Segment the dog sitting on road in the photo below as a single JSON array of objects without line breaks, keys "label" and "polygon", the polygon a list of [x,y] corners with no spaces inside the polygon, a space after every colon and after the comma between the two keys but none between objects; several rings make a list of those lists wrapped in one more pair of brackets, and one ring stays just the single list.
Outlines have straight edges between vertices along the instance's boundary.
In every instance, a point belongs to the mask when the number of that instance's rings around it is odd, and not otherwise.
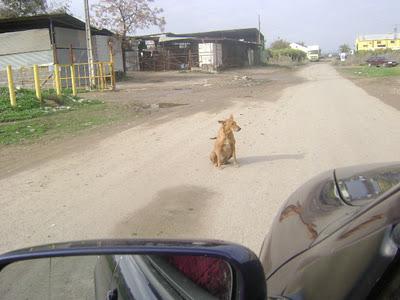
[{"label": "dog sitting on road", "polygon": [[233,157],[234,163],[236,166],[238,165],[236,157],[236,148],[235,143],[236,143],[233,132],[237,132],[241,130],[234,119],[232,114],[228,119],[217,122],[221,124],[214,146],[214,150],[210,153],[210,159],[214,166],[220,168],[222,164],[227,164],[229,159]]}]

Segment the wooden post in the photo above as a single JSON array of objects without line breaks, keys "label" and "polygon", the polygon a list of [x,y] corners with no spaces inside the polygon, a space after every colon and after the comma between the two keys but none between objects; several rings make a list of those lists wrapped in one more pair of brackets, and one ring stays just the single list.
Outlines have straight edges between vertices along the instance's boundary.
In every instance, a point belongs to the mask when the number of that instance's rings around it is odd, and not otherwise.
[{"label": "wooden post", "polygon": [[10,103],[12,107],[15,107],[16,105],[16,97],[15,93],[13,77],[12,73],[12,69],[11,65],[8,65],[7,68],[7,74],[9,91],[10,99]]},{"label": "wooden post", "polygon": [[40,81],[38,65],[36,63],[33,67],[34,77],[34,82],[36,94],[36,96],[39,101],[42,101],[41,90]]},{"label": "wooden post", "polygon": [[170,50],[167,50],[167,70],[170,70]]},{"label": "wooden post", "polygon": [[74,62],[74,55],[73,51],[72,44],[70,44],[70,50],[69,48],[70,52],[70,64],[74,64],[75,60]]},{"label": "wooden post", "polygon": [[104,78],[103,67],[103,63],[101,62],[98,63],[99,78],[100,90],[103,91],[104,89]]},{"label": "wooden post", "polygon": [[58,97],[59,96],[61,95],[61,84],[60,79],[59,66],[60,65],[56,64],[54,66],[54,77],[56,89],[56,93]]},{"label": "wooden post", "polygon": [[191,50],[189,47],[188,56],[188,69],[190,70],[192,66],[192,59]]},{"label": "wooden post", "polygon": [[115,90],[116,86],[116,81],[115,76],[114,65],[113,48],[111,43],[109,43],[109,56],[110,62],[109,62],[111,77],[111,82],[112,90]]},{"label": "wooden post", "polygon": [[75,67],[74,64],[71,64],[70,69],[71,74],[71,78],[72,92],[73,96],[77,96],[76,83],[75,71]]}]

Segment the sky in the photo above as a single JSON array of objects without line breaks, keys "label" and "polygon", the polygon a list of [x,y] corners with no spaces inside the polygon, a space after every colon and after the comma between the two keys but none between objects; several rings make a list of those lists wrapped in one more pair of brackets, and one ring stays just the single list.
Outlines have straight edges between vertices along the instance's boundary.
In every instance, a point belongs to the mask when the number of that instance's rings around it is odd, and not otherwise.
[{"label": "sky", "polygon": [[[318,44],[324,52],[336,52],[340,44],[346,43],[353,47],[357,35],[364,34],[387,33],[393,32],[396,23],[400,33],[400,0],[264,0],[248,0],[242,1],[226,0],[155,0],[153,5],[163,8],[166,21],[165,32],[181,33],[241,28],[258,27],[258,14],[261,18],[261,30],[268,44],[277,39],[282,38],[291,42],[304,41],[307,45]],[[83,18],[83,0],[71,0],[71,11],[76,17]],[[139,35],[159,32],[157,26],[135,32]],[[98,0],[89,0],[89,5],[95,4]]]}]

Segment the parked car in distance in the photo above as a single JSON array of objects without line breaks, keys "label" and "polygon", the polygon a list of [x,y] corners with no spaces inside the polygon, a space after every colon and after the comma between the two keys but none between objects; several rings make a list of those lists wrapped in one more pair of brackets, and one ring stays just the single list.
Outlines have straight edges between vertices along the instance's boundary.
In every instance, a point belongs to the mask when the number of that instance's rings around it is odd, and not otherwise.
[{"label": "parked car in distance", "polygon": [[396,61],[385,58],[387,57],[379,56],[373,56],[366,60],[369,66],[384,67],[394,67],[398,65],[398,64]]}]

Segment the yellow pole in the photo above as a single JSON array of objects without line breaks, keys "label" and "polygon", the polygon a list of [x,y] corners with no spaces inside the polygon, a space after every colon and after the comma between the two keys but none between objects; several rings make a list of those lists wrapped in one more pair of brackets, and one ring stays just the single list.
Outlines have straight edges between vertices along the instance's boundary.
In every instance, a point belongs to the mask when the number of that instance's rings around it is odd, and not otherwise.
[{"label": "yellow pole", "polygon": [[35,86],[36,96],[38,100],[42,101],[41,90],[40,84],[39,71],[38,66],[36,63],[33,67],[34,75],[34,80]]},{"label": "yellow pole", "polygon": [[115,90],[116,84],[114,68],[114,65],[113,50],[111,42],[109,45],[110,52],[109,50],[110,61],[111,85],[113,90]]},{"label": "yellow pole", "polygon": [[74,64],[71,64],[70,69],[71,73],[71,77],[72,91],[73,96],[76,96],[77,95],[76,84],[75,71]]},{"label": "yellow pole", "polygon": [[104,63],[100,62],[98,64],[99,72],[100,79],[99,77],[100,84],[100,88],[102,92],[104,89],[104,77],[103,68],[103,64]]},{"label": "yellow pole", "polygon": [[9,91],[10,99],[11,106],[14,107],[16,106],[16,98],[14,86],[12,71],[12,69],[11,65],[8,65],[7,68],[7,74]]},{"label": "yellow pole", "polygon": [[61,94],[61,84],[60,79],[59,66],[58,64],[54,64],[54,77],[56,88],[56,92],[57,96],[60,96]]}]

